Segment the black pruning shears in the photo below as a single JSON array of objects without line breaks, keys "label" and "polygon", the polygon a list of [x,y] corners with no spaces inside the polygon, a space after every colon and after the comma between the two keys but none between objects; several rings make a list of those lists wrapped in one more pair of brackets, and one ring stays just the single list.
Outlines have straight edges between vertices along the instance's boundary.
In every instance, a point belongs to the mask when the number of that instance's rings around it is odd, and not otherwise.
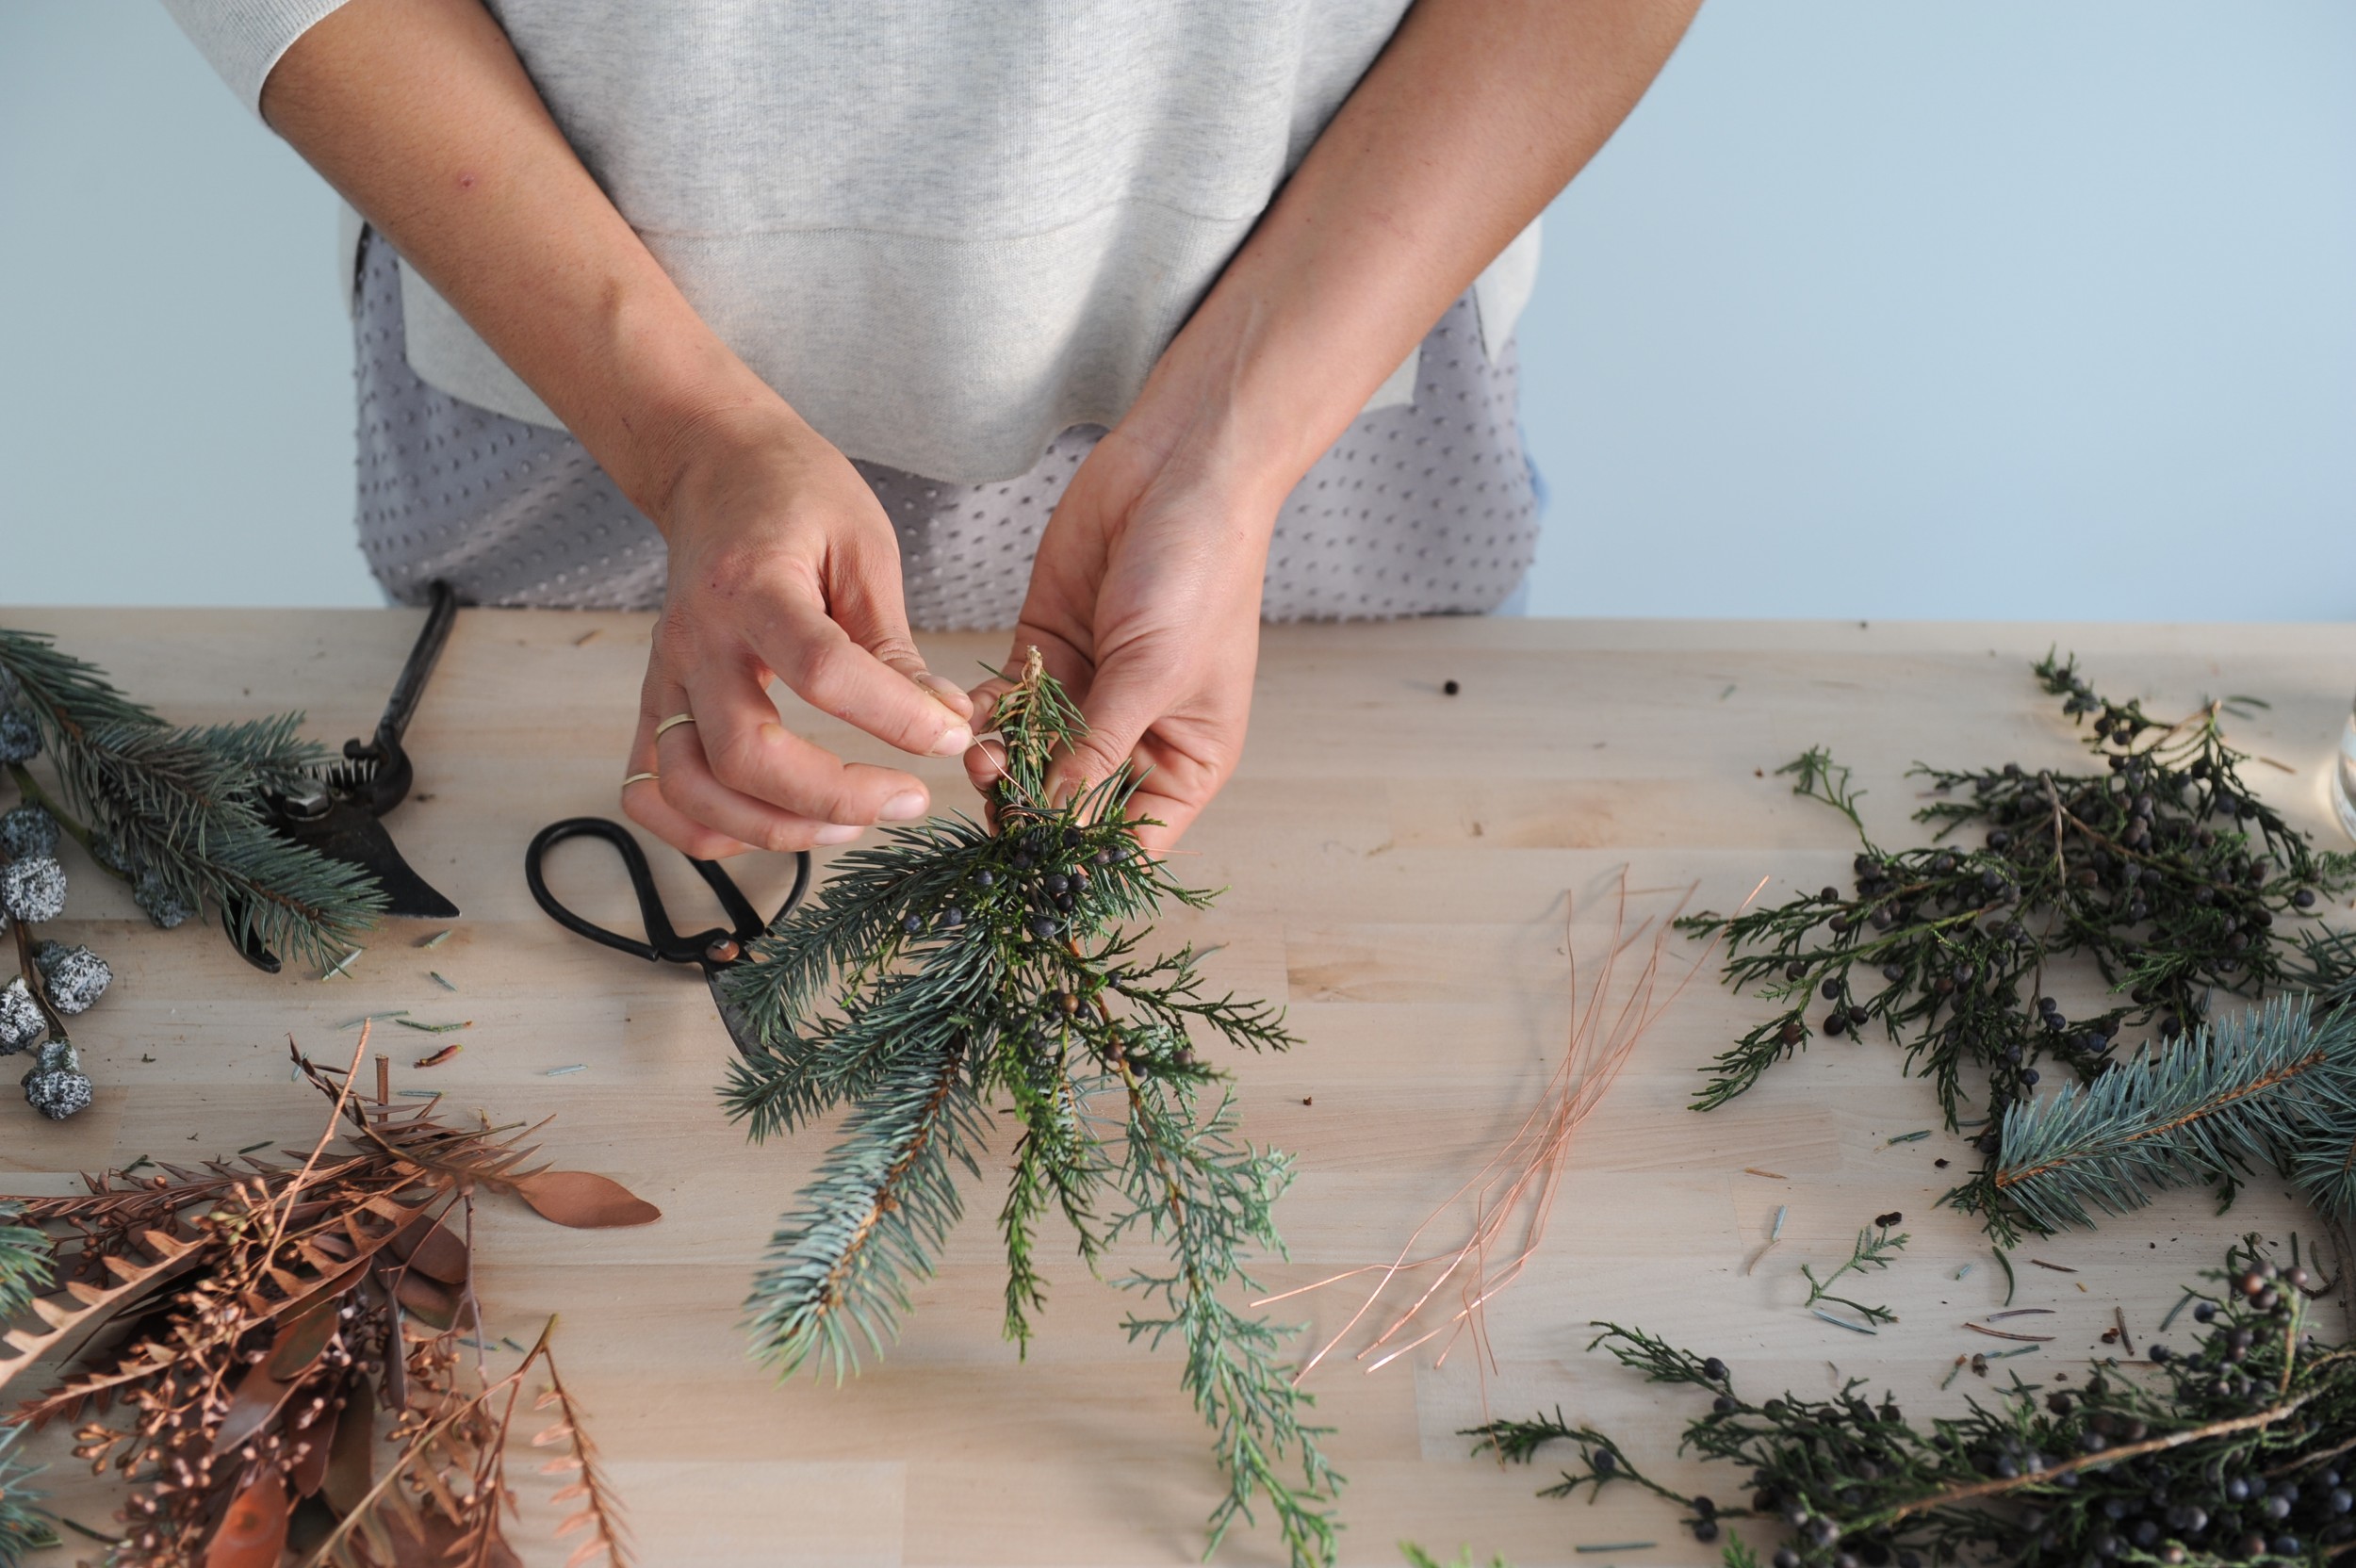
[{"label": "black pruning shears", "polygon": [[[557,923],[595,942],[651,962],[699,967],[739,1053],[748,1054],[744,1025],[721,990],[720,977],[745,960],[751,943],[775,923],[763,920],[724,868],[715,861],[690,858],[690,863],[717,897],[731,924],[682,936],[675,927],[654,881],[646,857],[630,829],[610,819],[585,816],[563,819],[540,829],[525,850],[525,878],[534,900]],[[547,854],[556,845],[576,838],[596,838],[613,846],[622,860],[638,905],[646,939],[635,939],[593,923],[559,901],[548,889],[543,871]],[[798,851],[795,881],[775,918],[780,921],[798,907],[809,889],[812,869],[811,856]]]},{"label": "black pruning shears", "polygon": [[[282,837],[365,871],[384,892],[387,915],[419,919],[452,919],[460,914],[458,907],[418,875],[401,855],[381,820],[405,799],[415,779],[412,762],[403,746],[403,736],[450,632],[458,606],[450,585],[438,580],[431,586],[429,612],[370,741],[347,740],[341,760],[315,773],[306,788],[263,796],[265,825]],[[236,908],[224,906],[221,919],[234,945],[248,961],[266,972],[278,973],[281,960],[251,936]]]}]

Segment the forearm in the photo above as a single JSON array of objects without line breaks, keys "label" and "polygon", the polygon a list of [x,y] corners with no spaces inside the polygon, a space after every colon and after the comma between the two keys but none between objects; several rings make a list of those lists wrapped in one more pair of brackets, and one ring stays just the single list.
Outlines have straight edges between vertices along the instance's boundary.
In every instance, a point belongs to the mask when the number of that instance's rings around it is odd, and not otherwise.
[{"label": "forearm", "polygon": [[303,35],[270,75],[261,101],[267,121],[363,213],[557,415],[638,505],[663,525],[666,497],[688,447],[719,426],[793,418],[783,403],[705,325],[581,163],[548,112],[504,35],[477,0],[352,0]]},{"label": "forearm", "polygon": [[1205,445],[1243,482],[1280,498],[1328,449],[1442,313],[1610,139],[1666,61],[1700,0],[1418,0],[1387,48],[1349,98],[1158,366],[1130,421],[1127,434],[1163,451]]}]

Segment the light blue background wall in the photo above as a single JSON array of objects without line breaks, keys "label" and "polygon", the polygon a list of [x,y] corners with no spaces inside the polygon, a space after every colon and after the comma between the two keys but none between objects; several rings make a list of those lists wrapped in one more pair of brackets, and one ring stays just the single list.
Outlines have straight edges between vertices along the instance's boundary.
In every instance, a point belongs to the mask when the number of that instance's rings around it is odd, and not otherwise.
[{"label": "light blue background wall", "polygon": [[[2339,619],[2356,609],[2356,8],[2339,0],[1712,0],[1648,101],[1550,216],[1546,271],[1523,333],[1527,427],[1556,499],[1530,607],[1540,613]],[[350,540],[350,351],[332,277],[333,199],[230,99],[151,0],[4,0],[0,17],[0,602],[368,603],[374,595]]]}]

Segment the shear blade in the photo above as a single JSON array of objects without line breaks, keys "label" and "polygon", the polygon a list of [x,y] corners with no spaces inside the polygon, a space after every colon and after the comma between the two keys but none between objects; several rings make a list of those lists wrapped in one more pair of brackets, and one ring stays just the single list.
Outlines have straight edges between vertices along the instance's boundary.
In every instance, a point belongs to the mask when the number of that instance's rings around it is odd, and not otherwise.
[{"label": "shear blade", "polygon": [[326,809],[316,816],[300,819],[282,812],[274,825],[282,834],[330,858],[357,866],[375,878],[387,899],[386,914],[403,918],[448,919],[459,916],[458,907],[418,875],[402,858],[381,821],[368,809],[339,794],[334,794]]},{"label": "shear blade", "polygon": [[706,980],[722,1021],[740,1056],[750,1058],[755,1034],[747,1021],[725,994],[721,983],[726,969],[706,974]]}]

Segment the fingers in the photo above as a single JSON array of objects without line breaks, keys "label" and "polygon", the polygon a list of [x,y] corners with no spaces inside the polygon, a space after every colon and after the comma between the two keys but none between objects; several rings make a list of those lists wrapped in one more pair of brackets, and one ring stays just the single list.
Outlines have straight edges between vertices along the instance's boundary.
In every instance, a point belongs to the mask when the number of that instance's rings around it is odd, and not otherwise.
[{"label": "fingers", "polygon": [[[638,735],[631,747],[627,772],[634,780],[621,792],[624,813],[671,845],[696,858],[721,858],[752,847],[786,852],[844,842],[857,836],[860,826],[778,807],[728,788],[714,776],[696,735],[701,722],[673,726],[656,737],[663,721],[674,714],[692,711],[690,697],[679,684],[650,669],[642,701]],[[775,724],[775,709],[769,709],[769,723]]]},{"label": "fingers", "polygon": [[897,610],[883,611],[863,591],[845,595],[835,613],[850,616],[863,637],[859,641],[814,597],[796,593],[775,603],[768,622],[757,629],[754,649],[790,689],[810,705],[906,751],[924,756],[956,757],[972,745],[971,707],[961,691],[924,668]]},{"label": "fingers", "polygon": [[[831,618],[853,643],[923,690],[946,709],[953,718],[970,725],[974,711],[973,700],[954,682],[928,670],[908,629],[895,544],[891,563],[854,564],[829,590]],[[943,747],[954,743],[954,730],[943,731],[924,752],[928,755],[950,755]]]},{"label": "fingers", "polygon": [[785,728],[757,670],[747,665],[729,669],[708,664],[686,675],[682,710],[695,715],[694,727],[680,727],[663,739],[665,760],[681,755],[668,749],[674,737],[688,742],[682,763],[664,771],[665,794],[692,815],[725,829],[726,825],[706,811],[740,810],[737,800],[817,822],[859,826],[920,818],[930,804],[925,787],[909,773],[865,764],[847,764],[823,747]]}]

